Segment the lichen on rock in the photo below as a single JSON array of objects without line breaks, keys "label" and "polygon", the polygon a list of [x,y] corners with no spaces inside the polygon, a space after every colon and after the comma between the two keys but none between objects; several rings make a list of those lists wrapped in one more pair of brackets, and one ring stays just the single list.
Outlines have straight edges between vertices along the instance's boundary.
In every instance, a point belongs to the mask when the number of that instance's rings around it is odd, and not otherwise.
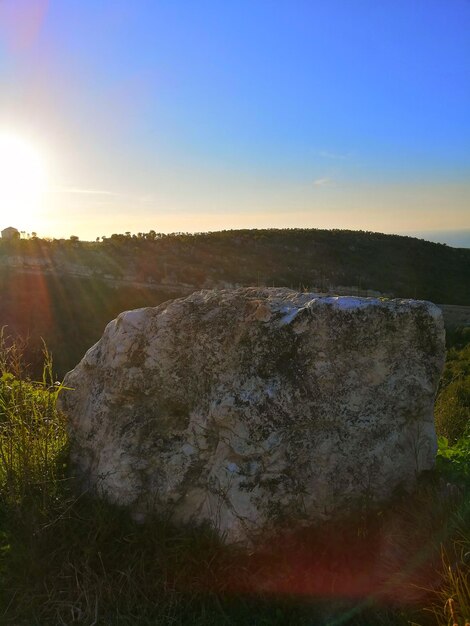
[{"label": "lichen on rock", "polygon": [[293,528],[344,514],[363,497],[373,502],[385,501],[399,485],[411,489],[419,473],[433,466],[436,450],[433,411],[434,396],[444,361],[444,332],[441,311],[431,303],[409,300],[382,300],[370,298],[326,297],[283,289],[244,288],[233,290],[197,292],[186,298],[170,301],[157,307],[125,312],[107,326],[102,338],[66,378],[61,404],[69,416],[72,460],[84,483],[110,501],[131,507],[135,516],[144,518],[150,509],[170,514],[175,521],[210,522],[227,541],[250,542],[286,526]]}]

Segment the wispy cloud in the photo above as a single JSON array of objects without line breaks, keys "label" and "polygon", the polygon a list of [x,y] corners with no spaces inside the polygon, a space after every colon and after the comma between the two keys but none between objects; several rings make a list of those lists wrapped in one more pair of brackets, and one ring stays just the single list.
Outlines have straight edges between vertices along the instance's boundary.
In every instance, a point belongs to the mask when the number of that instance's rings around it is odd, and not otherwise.
[{"label": "wispy cloud", "polygon": [[316,187],[322,187],[331,186],[333,182],[332,179],[328,178],[324,177],[326,178],[320,178],[313,181],[313,185]]},{"label": "wispy cloud", "polygon": [[154,203],[156,200],[155,196],[152,194],[145,194],[147,195],[140,196],[138,199],[139,202],[143,204],[150,203]]},{"label": "wispy cloud", "polygon": [[78,188],[73,187],[69,188],[57,188],[49,190],[50,193],[59,194],[76,194],[91,195],[118,196],[121,194],[107,190],[96,189]]},{"label": "wispy cloud", "polygon": [[328,151],[320,151],[319,150],[318,155],[324,158],[338,160],[343,160],[348,159],[350,155],[346,153],[345,154],[341,153],[337,153]]}]

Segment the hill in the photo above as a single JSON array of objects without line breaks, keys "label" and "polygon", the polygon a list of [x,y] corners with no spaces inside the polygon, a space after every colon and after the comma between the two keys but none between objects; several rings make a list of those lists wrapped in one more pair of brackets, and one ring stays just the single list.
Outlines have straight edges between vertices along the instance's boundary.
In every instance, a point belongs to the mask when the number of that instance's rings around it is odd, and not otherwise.
[{"label": "hill", "polygon": [[32,239],[0,242],[0,325],[8,325],[8,333],[31,337],[37,350],[39,337],[43,337],[54,352],[56,365],[61,375],[77,362],[87,348],[99,338],[106,323],[122,310],[143,306],[154,306],[167,299],[187,294],[197,289],[255,285],[281,286],[325,292],[424,299],[452,305],[470,305],[470,249],[459,249],[410,237],[360,231],[300,229],[274,230],[244,230],[194,234],[180,233],[168,235],[159,233],[117,234],[98,242]]}]

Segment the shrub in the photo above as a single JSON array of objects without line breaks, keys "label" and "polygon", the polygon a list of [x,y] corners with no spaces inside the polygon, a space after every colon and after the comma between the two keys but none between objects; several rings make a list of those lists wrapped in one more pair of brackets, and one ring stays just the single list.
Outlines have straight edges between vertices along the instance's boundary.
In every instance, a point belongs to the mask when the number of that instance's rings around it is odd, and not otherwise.
[{"label": "shrub", "polygon": [[470,426],[467,426],[463,436],[453,445],[449,445],[449,440],[441,435],[438,439],[437,470],[448,480],[466,485],[470,482]]},{"label": "shrub", "polygon": [[458,439],[462,437],[467,426],[470,422],[470,343],[462,348],[451,348],[449,351],[435,406],[436,427],[439,435],[446,437],[451,443],[455,443]]}]

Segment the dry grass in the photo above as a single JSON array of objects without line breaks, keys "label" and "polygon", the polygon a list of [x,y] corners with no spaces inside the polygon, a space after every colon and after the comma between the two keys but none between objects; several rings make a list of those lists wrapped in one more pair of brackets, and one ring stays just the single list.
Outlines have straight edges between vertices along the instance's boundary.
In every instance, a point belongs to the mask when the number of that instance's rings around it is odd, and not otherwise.
[{"label": "dry grass", "polygon": [[53,383],[51,362],[47,354],[42,381],[30,381],[21,363],[21,350],[3,342],[0,366],[0,624],[19,626],[75,624],[88,625],[199,625],[212,624],[289,625],[341,624],[395,626],[409,624],[465,624],[468,619],[469,593],[468,491],[454,489],[435,477],[422,484],[415,495],[398,497],[392,507],[382,511],[362,509],[344,524],[330,524],[279,539],[249,554],[222,545],[210,528],[175,528],[167,521],[156,517],[138,525],[125,511],[76,491],[73,478],[67,474],[67,441],[64,417],[54,407],[61,386]]}]

